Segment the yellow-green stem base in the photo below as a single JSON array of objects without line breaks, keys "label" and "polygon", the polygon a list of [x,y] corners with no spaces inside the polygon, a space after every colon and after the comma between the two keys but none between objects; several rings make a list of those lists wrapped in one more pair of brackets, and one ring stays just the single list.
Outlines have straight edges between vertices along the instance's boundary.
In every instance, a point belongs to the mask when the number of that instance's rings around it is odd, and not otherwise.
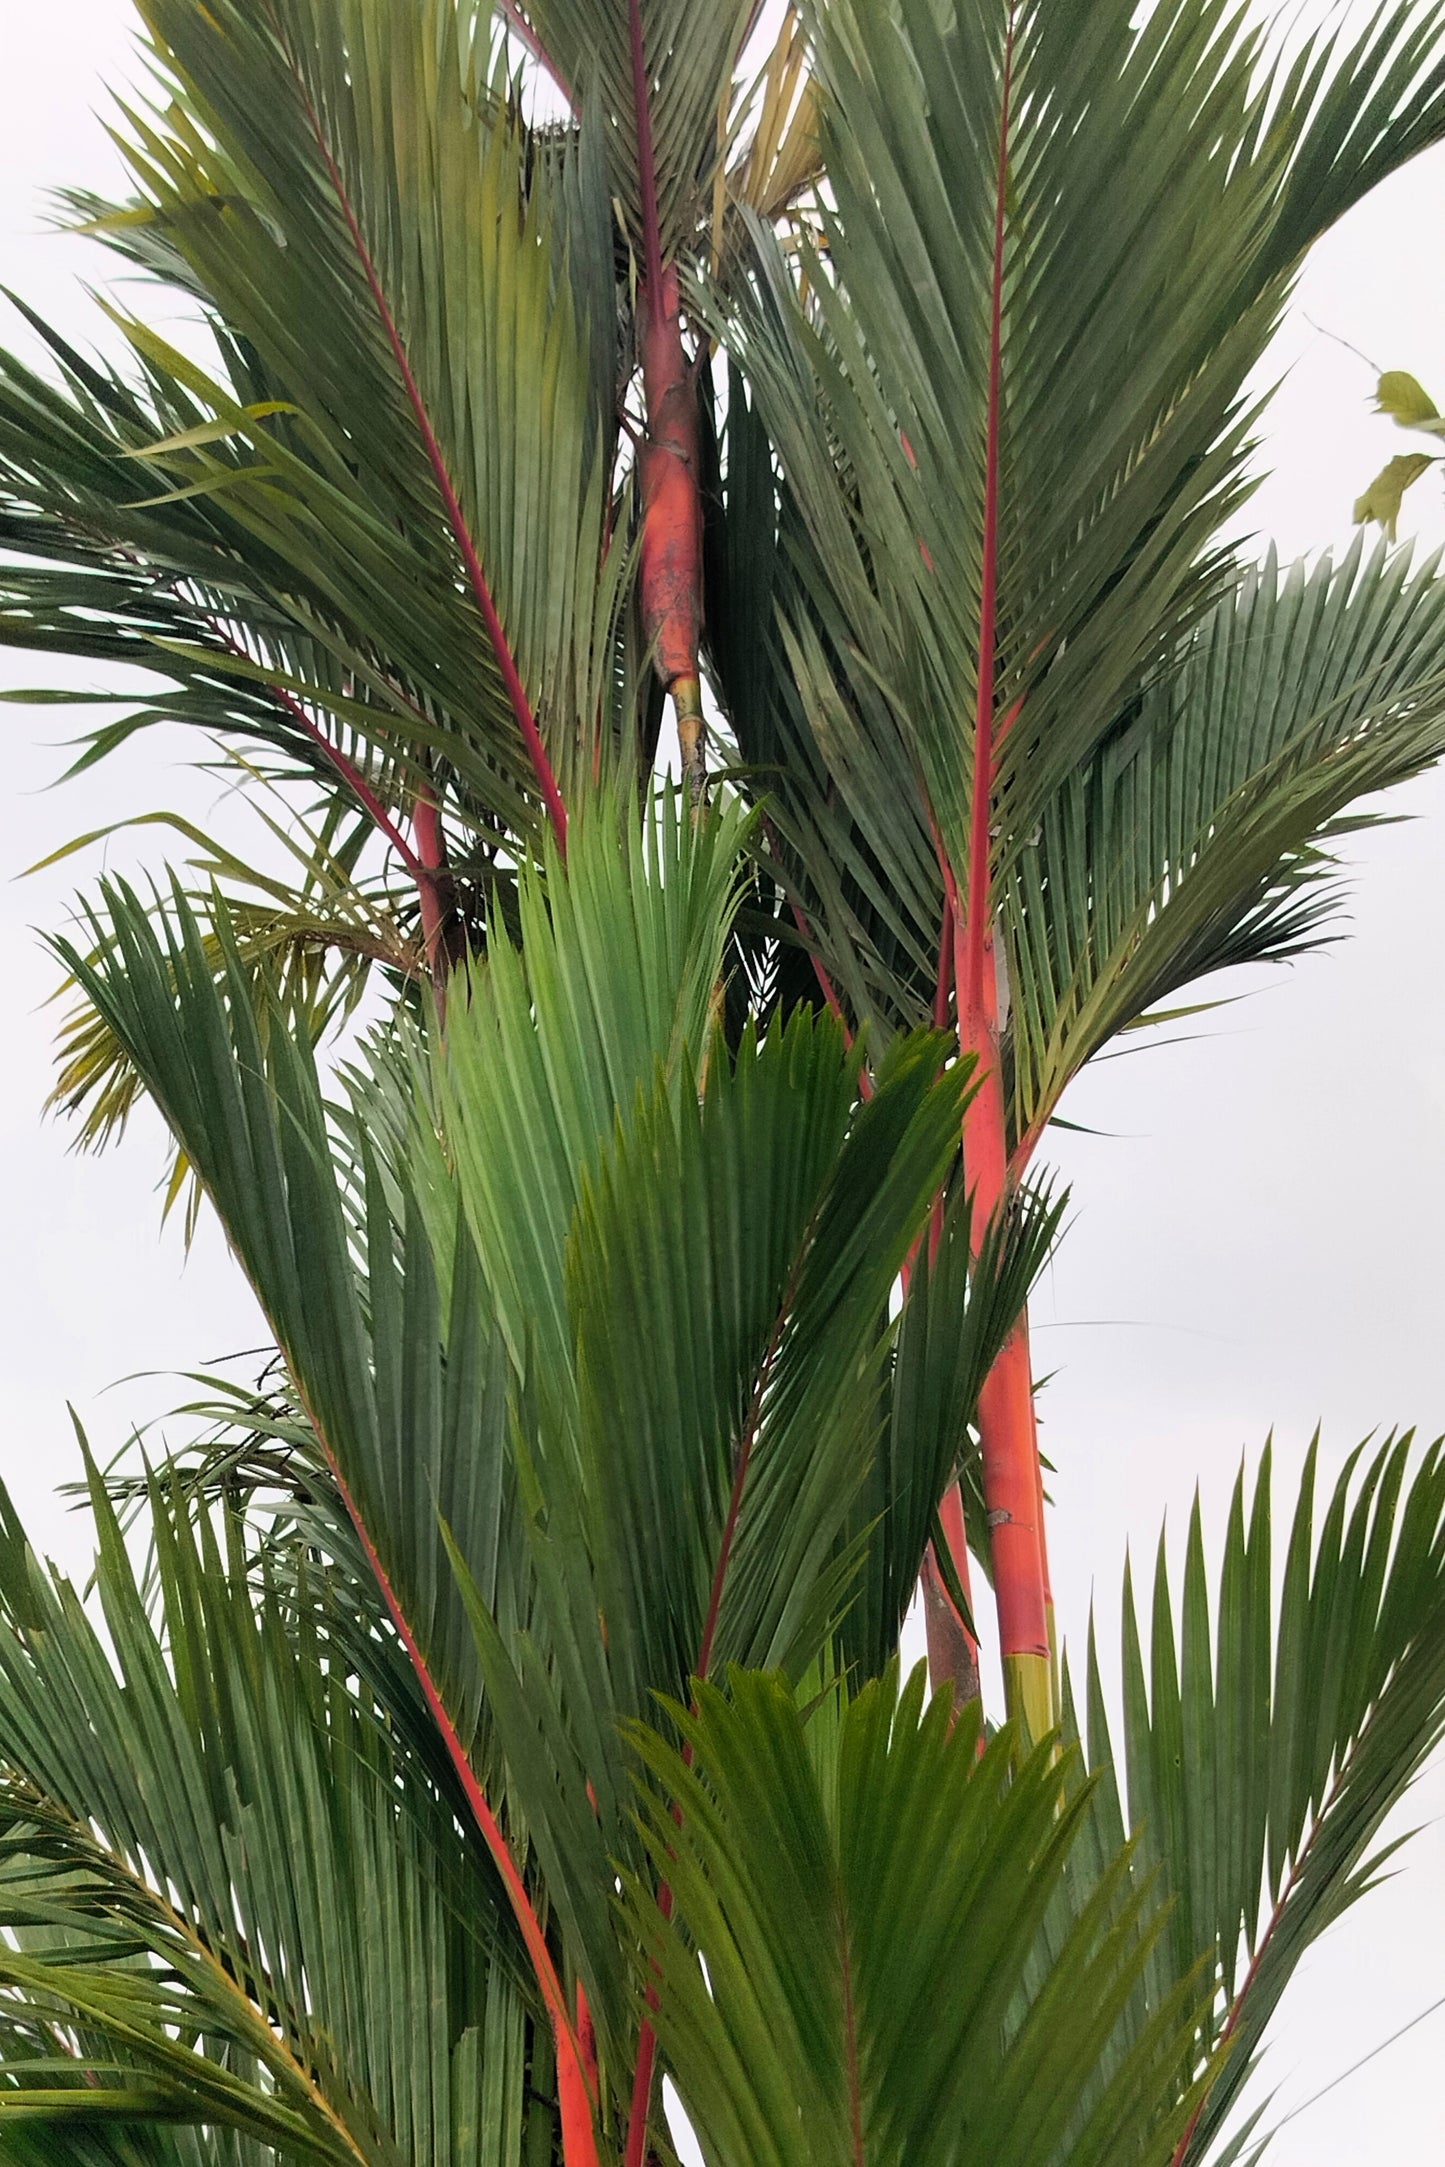
[{"label": "yellow-green stem base", "polygon": [[1050,1657],[1040,1654],[1024,1653],[1003,1656],[1002,1660],[1007,1718],[1019,1726],[1022,1744],[1026,1749],[1046,1737],[1056,1726],[1054,1703],[1053,1666]]}]

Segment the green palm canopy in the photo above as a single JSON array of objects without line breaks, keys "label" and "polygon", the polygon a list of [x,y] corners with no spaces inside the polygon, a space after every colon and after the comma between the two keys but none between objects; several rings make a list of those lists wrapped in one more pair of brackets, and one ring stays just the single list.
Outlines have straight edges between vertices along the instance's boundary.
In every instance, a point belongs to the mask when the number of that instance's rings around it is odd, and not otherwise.
[{"label": "green palm canopy", "polygon": [[[1445,1727],[1445,1461],[1402,1436],[1355,1455],[1315,1519],[1313,1467],[1276,1543],[1268,1457],[1239,1484],[1215,1571],[1194,1517],[1177,1601],[1162,1548],[1145,1627],[1127,1586],[1117,1662],[1092,1632],[1072,1667],[1008,1622],[1048,1593],[1023,1312],[1063,1211],[1030,1164],[1082,1063],[1222,967],[1296,954],[1328,929],[1356,803],[1445,753],[1445,599],[1437,569],[1385,544],[1285,569],[1225,541],[1251,485],[1255,373],[1312,240],[1445,128],[1445,7],[1387,8],[1358,39],[1275,40],[1220,3],[806,0],[765,43],[741,0],[138,0],[149,76],[117,124],[133,192],[67,209],[144,278],[97,361],[29,318],[49,363],[0,356],[0,638],[88,664],[108,716],[80,741],[85,769],[163,721],[234,764],[257,810],[255,863],[160,810],[193,855],[151,890],[105,882],[54,945],[71,989],[56,1095],[98,1144],[147,1096],[167,1124],[176,1194],[215,1213],[275,1341],[272,1367],[154,1465],[86,1463],[99,1544],[93,1589],[73,1590],[0,1509],[0,2162],[19,2167],[588,2167],[674,2160],[659,2078],[669,2077],[710,2167],[1199,2167],[1255,2157],[1268,2129],[1242,2095],[1294,1966],[1381,1870],[1386,1822]],[[922,1578],[936,1685],[900,1676],[899,1637]],[[1009,1699],[982,1708],[976,1644],[997,1630]],[[149,691],[116,701],[112,665],[141,666]],[[667,780],[670,696],[687,787]]]}]

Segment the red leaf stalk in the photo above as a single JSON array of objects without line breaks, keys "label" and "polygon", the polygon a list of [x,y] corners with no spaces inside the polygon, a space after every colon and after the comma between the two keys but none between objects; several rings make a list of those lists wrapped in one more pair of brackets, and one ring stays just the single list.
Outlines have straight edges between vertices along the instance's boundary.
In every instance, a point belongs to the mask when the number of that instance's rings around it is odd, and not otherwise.
[{"label": "red leaf stalk", "polygon": [[[955,962],[960,1050],[978,1061],[978,1087],[964,1118],[965,1164],[974,1195],[973,1225],[976,1244],[1005,1201],[1008,1183],[1007,1123],[999,1044],[998,982],[991,888],[991,813],[994,784],[1002,337],[1007,185],[1014,37],[1011,11],[1003,61],[992,275],[974,766],[967,903],[956,923]],[[980,1395],[984,1492],[991,1538],[1000,1642],[1010,1714],[1035,1736],[1052,1721],[1051,1660],[1040,1535],[1040,1481],[1026,1340],[1017,1328]]]},{"label": "red leaf stalk", "polygon": [[576,1988],[576,2032],[578,2044],[578,2059],[583,2080],[589,2125],[591,2120],[591,2109],[599,2097],[597,2052],[595,2029],[585,1988],[579,1978]]},{"label": "red leaf stalk", "polygon": [[[268,688],[272,696],[323,753],[329,764],[367,812],[378,831],[396,851],[407,870],[420,885],[426,869],[393,818],[356,764],[336,745],[291,691],[274,682]],[[220,643],[236,658],[251,663],[254,658],[220,618],[207,612],[204,619]]]},{"label": "red leaf stalk", "polygon": [[556,2050],[564,2167],[599,2167],[593,2113],[579,2039],[569,2017],[565,1996],[539,1919],[505,1837],[485,1795],[364,1518],[336,1458],[316,1424],[324,1456],[394,1626],[402,1642],[479,1831],[500,1876],[522,1936],[552,2028]]},{"label": "red leaf stalk", "polygon": [[[420,883],[424,870],[419,858],[359,769],[332,741],[307,712],[300,702],[282,687],[271,686],[272,695],[281,703],[324,753],[338,775],[368,813],[377,829],[396,851],[410,874]],[[236,653],[244,652],[237,643],[228,641]]]},{"label": "red leaf stalk", "polygon": [[414,418],[474,601],[484,623],[507,696],[561,851],[566,856],[567,810],[509,643],[477,548],[402,336],[340,168],[294,58],[289,65],[314,138]]},{"label": "red leaf stalk", "polygon": [[[952,1685],[955,1711],[982,1697],[978,1641],[957,1608],[938,1563],[936,1548],[931,1541],[925,1553],[921,1579],[930,1683],[935,1691],[946,1681]],[[944,879],[944,906],[933,1010],[934,1025],[941,1030],[947,1026],[953,983],[957,895],[952,874],[940,846],[940,864]],[[960,1486],[954,1483],[940,1505],[940,1519],[954,1571],[971,1609],[972,1595],[965,1512]],[[935,1199],[928,1236],[930,1264],[936,1259],[944,1224],[942,1193]],[[912,1256],[903,1270],[905,1299],[910,1288]]]},{"label": "red leaf stalk", "polygon": [[[396,851],[417,886],[426,957],[444,1019],[445,1007],[444,982],[447,964],[444,939],[449,911],[443,897],[445,886],[445,852],[436,805],[429,793],[418,800],[412,823],[416,846],[414,850],[360,770],[321,728],[296,697],[283,686],[272,685],[271,693],[318,747],[370,817],[377,830]],[[250,659],[218,618],[206,620],[232,653]]]},{"label": "red leaf stalk", "polygon": [[[342,194],[342,206],[396,362],[473,595],[485,625],[507,696],[561,851],[565,855],[567,835],[567,811],[497,609],[482,563],[409,359],[348,199]],[[323,151],[328,163],[335,170],[329,151]]]},{"label": "red leaf stalk", "polygon": [[812,967],[827,1008],[842,1029],[846,1045],[852,1047],[853,1034],[847,1023],[839,998],[824,964],[816,949],[807,915],[795,900],[790,899],[790,911],[800,935],[808,945]]},{"label": "red leaf stalk", "polygon": [[[650,2019],[644,2019],[639,2035],[623,2167],[644,2167],[648,2130],[655,2076],[657,2045],[656,2032]],[[659,1890],[659,1908],[664,1921],[670,1920],[673,1906],[670,1886],[664,1883]],[[659,2003],[655,1987],[649,1985],[646,1996],[648,2010],[655,2011]]]}]

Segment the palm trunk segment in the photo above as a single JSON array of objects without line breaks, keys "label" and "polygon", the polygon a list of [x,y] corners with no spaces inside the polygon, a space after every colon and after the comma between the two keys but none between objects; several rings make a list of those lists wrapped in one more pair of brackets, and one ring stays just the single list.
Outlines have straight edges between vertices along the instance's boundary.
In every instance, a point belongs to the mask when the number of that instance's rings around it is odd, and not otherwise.
[{"label": "palm trunk segment", "polygon": [[[950,1595],[933,1546],[929,1545],[921,1580],[930,1684],[935,1691],[946,1683],[952,1686],[955,1711],[981,1699],[982,1692],[978,1642]],[[956,1484],[941,1504],[940,1517],[950,1557],[965,1595],[972,1603],[965,1518],[961,1493]]]},{"label": "palm trunk segment", "polygon": [[[1010,13],[1002,71],[999,162],[995,205],[972,807],[967,901],[961,915],[956,912],[955,976],[959,1050],[976,1058],[981,1082],[963,1123],[965,1167],[974,1195],[973,1224],[976,1244],[1005,1201],[1009,1177],[1006,1110],[999,1050],[999,1001],[990,862],[997,694],[996,665],[1002,336],[1007,184],[1013,53],[1013,19]],[[987,1380],[980,1401],[980,1434],[1007,1714],[1035,1739],[1050,1728],[1055,1714],[1042,1543],[1041,1486],[1026,1333],[1019,1327]]]},{"label": "palm trunk segment", "polygon": [[[935,1692],[946,1683],[953,1689],[955,1712],[982,1698],[979,1644],[970,1621],[961,1614],[940,1567],[935,1543],[929,1542],[920,1583],[923,1598],[929,1678]],[[944,884],[944,904],[933,1015],[935,1029],[947,1030],[954,982],[958,902],[955,882],[935,826],[934,837]],[[940,1505],[940,1522],[957,1585],[973,1609],[965,1511],[961,1488],[956,1482]],[[930,1236],[930,1261],[935,1256],[943,1225],[943,1198],[936,1199]],[[904,1292],[907,1297],[910,1272],[905,1268]]]},{"label": "palm trunk segment", "polygon": [[418,794],[412,824],[419,864],[416,878],[426,959],[443,1017],[445,1010],[445,983],[451,960],[448,945],[452,921],[451,888],[439,810],[434,793],[428,789]]},{"label": "palm trunk segment", "polygon": [[673,699],[683,771],[694,803],[700,802],[706,777],[699,661],[702,577],[702,519],[696,396],[682,345],[677,266],[663,263],[648,75],[640,0],[629,0],[629,25],[642,219],[643,277],[638,303],[646,434],[639,456],[642,507],[640,586],[644,632],[658,675]]},{"label": "palm trunk segment", "polygon": [[[1043,1560],[1042,1489],[1026,1324],[1019,1321],[979,1395],[979,1421],[985,1494],[1008,1717],[1024,1724],[1030,1737],[1039,1738],[1054,1723],[1049,1608]],[[969,987],[959,1003],[959,1046],[978,1060],[982,1083],[966,1114],[964,1128],[965,1169],[973,1187],[975,1244],[1005,1201],[1007,1190],[1007,1144],[997,1022],[997,979],[993,935],[985,904],[981,942],[960,936],[959,985]],[[969,919],[980,923],[976,894],[971,894]]]},{"label": "palm trunk segment", "polygon": [[648,435],[639,456],[643,512],[640,577],[644,632],[659,676],[673,699],[684,775],[695,802],[701,797],[705,772],[699,657],[702,528],[696,398],[682,343],[676,268],[669,265],[641,296],[642,371]]}]

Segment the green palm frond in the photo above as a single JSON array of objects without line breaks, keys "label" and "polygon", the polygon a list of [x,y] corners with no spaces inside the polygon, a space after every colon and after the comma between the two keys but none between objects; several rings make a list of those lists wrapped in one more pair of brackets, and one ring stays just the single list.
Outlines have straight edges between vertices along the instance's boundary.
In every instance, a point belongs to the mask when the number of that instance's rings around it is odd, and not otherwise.
[{"label": "green palm frond", "polygon": [[[657,1094],[606,1156],[582,1203],[567,1247],[567,1302],[574,1374],[541,1373],[534,1478],[551,1527],[577,1526],[583,1545],[568,1567],[582,1577],[566,1597],[579,1640],[604,1615],[610,1696],[618,1714],[643,1713],[655,1691],[679,1692],[698,1664],[760,1654],[800,1672],[833,1628],[858,1560],[836,1554],[850,1508],[873,1458],[893,1344],[885,1326],[889,1291],[954,1150],[963,1081],[955,1070],[937,1079],[937,1047],[925,1038],[906,1048],[865,1107],[856,1104],[856,1068],[831,1025],[802,1017],[758,1046],[746,1039],[735,1063],[715,1053],[702,1106]],[[760,1179],[759,1204],[747,1202],[743,1168]]]},{"label": "green palm frond", "polygon": [[734,801],[690,831],[667,792],[642,822],[602,802],[578,823],[565,874],[550,854],[548,877],[523,876],[517,898],[518,947],[496,940],[476,974],[480,993],[449,1016],[446,1052],[426,1089],[448,1158],[424,1157],[441,1191],[428,1207],[439,1254],[449,1241],[458,1190],[514,1365],[525,1376],[531,1357],[545,1368],[565,1359],[564,1252],[580,1197],[621,1120],[628,1124],[662,1073],[675,1096],[705,1062],[725,941],[738,900],[738,856],[747,822]]},{"label": "green palm frond", "polygon": [[[413,512],[357,510],[355,530],[312,553],[310,575],[287,558],[285,534],[252,533],[231,502],[196,473],[195,458],[223,467],[223,439],[153,461],[149,478],[139,459],[155,444],[214,424],[218,406],[230,414],[233,458],[249,420],[242,398],[134,325],[148,349],[145,387],[90,363],[47,333],[67,379],[61,388],[8,357],[0,362],[0,534],[21,559],[5,567],[1,627],[8,645],[139,667],[163,680],[141,701],[91,734],[76,767],[89,766],[152,722],[173,720],[277,750],[317,780],[402,825],[432,749],[447,737],[447,707],[470,712],[475,661],[448,631],[450,574],[398,561],[398,552],[428,536],[429,523]],[[485,771],[459,737],[447,757],[479,783]],[[526,816],[515,793],[502,796],[505,769],[483,802]],[[394,654],[375,639],[390,617],[404,650]],[[331,589],[338,566],[349,567],[351,602]],[[403,633],[398,598],[410,593],[411,624]],[[404,643],[414,638],[428,658],[413,653],[410,683]],[[176,462],[191,463],[186,482],[177,482]]]},{"label": "green palm frond", "polygon": [[1272,557],[1213,611],[1088,765],[1069,778],[1018,857],[1000,906],[1008,953],[1016,1134],[1035,1137],[1080,1065],[1121,1030],[1207,973],[1236,964],[1288,956],[1322,936],[1336,900],[1331,842],[1353,825],[1345,811],[1354,801],[1419,773],[1445,754],[1445,603],[1434,558],[1412,574],[1407,555],[1378,548],[1367,558],[1358,542],[1343,559],[1279,571]]},{"label": "green palm frond", "polygon": [[[359,1195],[365,1272],[357,1272],[349,1213],[310,1045],[285,1029],[269,984],[270,1028],[262,1038],[253,983],[221,905],[209,924],[224,966],[217,973],[199,923],[179,890],[164,913],[150,912],[124,887],[107,889],[109,917],[91,922],[92,960],[62,943],[62,956],[162,1111],[173,1137],[213,1204],[261,1303],[331,1468],[366,1528],[379,1530],[384,1565],[446,1690],[461,1736],[470,1741],[478,1722],[477,1690],[464,1618],[447,1612],[447,1574],[434,1519],[439,1506],[469,1534],[501,1509],[486,1480],[485,1439],[497,1453],[505,1415],[493,1385],[495,1327],[464,1240],[449,1257],[449,1300],[441,1301],[426,1232],[412,1209],[396,1220],[379,1174]],[[403,1365],[412,1378],[432,1377],[427,1429],[398,1394]],[[461,1433],[483,1448],[463,1462],[449,1446]]]},{"label": "green palm frond", "polygon": [[[356,1079],[352,1113],[338,1128],[327,1115],[306,1043],[273,1024],[263,1041],[233,930],[216,910],[219,975],[183,895],[157,916],[115,885],[91,931],[95,960],[62,951],[169,1121],[257,1291],[347,1510],[378,1559],[462,1744],[516,1799],[597,2014],[614,2038],[622,2002],[606,1894],[608,1848],[628,1848],[619,1718],[637,1716],[717,1651],[806,1668],[841,1623],[861,1573],[877,1624],[917,1570],[937,1502],[965,1448],[978,1387],[1043,1256],[1055,1219],[1042,1212],[964,1275],[966,1231],[947,1229],[948,1268],[928,1276],[927,1323],[898,1355],[899,1419],[888,1414],[895,1367],[889,1291],[956,1156],[967,1073],[931,1034],[897,1042],[860,1103],[857,1064],[835,1024],[803,1016],[730,1054],[715,1034],[715,990],[743,829],[736,812],[693,825],[669,799],[642,833],[603,814],[576,824],[567,866],[520,880],[521,952],[497,942],[429,1058],[415,1049],[412,1108],[394,1097],[395,1064]],[[855,1634],[850,1660],[877,1665],[883,1648]],[[874,1491],[908,1501],[878,1522]]]},{"label": "green palm frond", "polygon": [[1127,1884],[1127,1854],[1100,1883],[1048,1977],[1026,1983],[1020,1952],[1059,1888],[1082,1834],[1086,1801],[1059,1810],[1060,1770],[1046,1747],[1012,1773],[1010,1740],[997,1739],[979,1759],[975,1726],[951,1728],[946,1696],[924,1709],[921,1671],[898,1696],[892,1675],[863,1691],[825,1746],[814,1738],[783,1682],[734,1669],[724,1692],[702,1686],[694,1712],[672,1711],[688,1753],[639,1730],[633,1740],[656,1789],[642,1792],[644,1823],[657,1870],[672,1890],[673,1918],[637,1890],[628,1893],[643,1936],[663,2052],[710,2167],[809,2167],[823,2159],[926,2163],[1166,2161],[1186,2119],[1193,1992],[1184,1987],[1129,2049],[1093,2113],[1075,2114],[1079,2086],[1106,2048],[1160,1923],[1154,1904]]},{"label": "green palm frond", "polygon": [[[403,991],[424,976],[425,962],[414,895],[397,892],[390,878],[363,873],[360,863],[375,833],[368,815],[323,801],[317,823],[274,819],[252,801],[271,842],[299,867],[299,879],[287,880],[247,862],[174,813],[147,813],[76,838],[42,862],[45,866],[125,830],[154,825],[166,827],[194,847],[189,863],[199,882],[187,892],[193,905],[203,910],[214,894],[221,894],[263,1042],[278,1017],[315,1047],[354,1017],[378,971]],[[93,1003],[82,997],[63,1014],[55,1051],[58,1072],[48,1105],[76,1117],[77,1148],[99,1150],[122,1132],[145,1086],[123,1047]],[[187,1193],[187,1236],[192,1232],[200,1196],[182,1152],[173,1153],[166,1181],[166,1210]],[[215,932],[202,932],[202,943],[216,975],[225,976],[227,952]],[[264,781],[244,758],[233,753],[224,762],[254,785]],[[52,998],[63,1001],[76,990],[72,975]]]},{"label": "green palm frond", "polygon": [[[776,449],[797,529],[782,606],[788,656],[821,764],[857,834],[848,871],[857,880],[931,856],[930,819],[961,878],[968,861],[970,759],[978,677],[981,552],[992,535],[998,574],[997,775],[991,818],[996,876],[1010,872],[1056,792],[1108,737],[1131,702],[1234,575],[1214,538],[1245,492],[1251,421],[1243,394],[1310,239],[1445,125],[1440,14],[1376,25],[1351,47],[1332,36],[1310,41],[1290,68],[1268,65],[1254,31],[1213,3],[1136,19],[1128,5],[938,10],[927,0],[881,9],[843,0],[811,14],[830,198],[820,242],[804,251],[802,284],[770,235],[756,228],[753,290],[712,304]],[[998,496],[985,517],[985,421],[995,185],[1005,158]]]},{"label": "green palm frond", "polygon": [[604,1937],[608,1858],[637,1861],[620,1729],[733,1657],[781,1664],[796,1680],[822,1659],[867,1676],[887,1661],[943,1493],[963,1452],[980,1385],[1038,1268],[1054,1221],[1043,1211],[983,1253],[970,1284],[961,1268],[967,1225],[948,1228],[950,1265],[930,1282],[927,1328],[901,1345],[888,1321],[889,1293],[955,1152],[967,1071],[938,1072],[940,1043],[927,1033],[895,1046],[866,1104],[856,1099],[857,1066],[831,1021],[801,1017],[731,1055],[715,1046],[702,1101],[662,1079],[589,1180],[567,1244],[565,1361],[541,1359],[518,1426],[519,1486],[526,1499],[537,1599],[532,1626],[508,1632],[456,1554],[509,1777],[561,1916],[585,1940]]},{"label": "green palm frond", "polygon": [[1176,2155],[1176,2167],[1205,2160],[1256,2065],[1266,2026],[1301,1959],[1340,1915],[1374,1884],[1393,1845],[1378,1848],[1381,1827],[1445,1733],[1445,1457],[1439,1444],[1417,1455],[1408,1436],[1350,1456],[1314,1533],[1315,1454],[1312,1448],[1288,1537],[1277,1610],[1272,1566],[1270,1458],[1265,1454],[1251,1496],[1242,1472],[1234,1492],[1213,1605],[1197,1506],[1189,1527],[1181,1605],[1176,1610],[1161,1542],[1147,1636],[1138,1625],[1132,1586],[1126,1577],[1123,1623],[1123,1713],[1114,1748],[1100,1656],[1090,1636],[1084,1725],[1095,1782],[1090,1831],[1052,1931],[1061,1932],[1132,1830],[1137,1873],[1169,1897],[1171,1908],[1125,2026],[1131,2032],[1205,1960],[1211,1987],[1201,2034],[1206,2049],[1228,2040],[1230,2050]]},{"label": "green palm frond", "polygon": [[[261,1305],[260,1382],[196,1376],[182,1444],[152,1429],[86,1485],[100,1552],[85,1596],[39,1566],[0,1500],[0,2167],[675,2167],[653,2094],[657,2048],[712,2167],[1194,2167],[1259,2145],[1240,2094],[1298,1959],[1381,1872],[1384,1820],[1445,1730],[1445,1451],[1396,1440],[1349,1463],[1314,1534],[1312,1459],[1275,1590],[1266,1468],[1236,1490],[1216,1594],[1195,1512],[1177,1613],[1162,1552],[1147,1635],[1126,1589],[1119,1716],[1091,1639],[1082,1712],[1035,1749],[895,1669],[905,1614],[958,1487],[1010,1663],[1048,1669],[1027,1372],[1001,1425],[979,1405],[1058,1230],[1063,1202],[1023,1183],[1029,1155],[1080,1065],[1224,966],[1292,955],[1324,935],[1357,802],[1445,756],[1445,594],[1400,552],[1249,570],[1224,537],[1249,488],[1258,364],[1313,238],[1445,129],[1445,0],[1283,44],[1223,0],[795,0],[760,53],[749,0],[140,0],[147,84],[116,126],[131,199],[67,198],[67,213],[186,319],[175,336],[111,310],[121,360],[94,362],[22,308],[48,359],[0,358],[0,643],[85,664],[83,772],[159,720],[204,733],[261,811],[256,851],[156,811],[188,859],[166,886],[108,880],[53,947],[69,974],[57,1098],[99,1144],[146,1094]],[[691,785],[699,679],[710,685],[711,792],[660,785],[665,678]],[[1434,405],[1397,371],[1380,406],[1438,443]]]},{"label": "green palm frond", "polygon": [[[644,267],[644,196],[655,189],[662,261],[672,261],[709,228],[712,211],[714,176],[724,156],[736,61],[752,12],[751,0],[719,0],[715,6],[695,7],[686,0],[510,0],[504,14],[524,19],[547,57],[554,77],[580,109],[585,127],[597,114],[607,149],[609,187],[621,210],[636,264]],[[643,54],[650,159],[643,153],[635,87],[631,18],[635,10]]]},{"label": "green palm frond", "polygon": [[[263,1042],[235,937],[219,907],[210,924],[226,959],[219,980],[183,894],[158,918],[117,885],[90,929],[95,963],[62,942],[62,957],[128,1054],[210,1197],[275,1335],[344,1503],[437,1692],[456,1748],[495,1790],[502,1776],[468,1620],[444,1548],[454,1543],[470,1577],[510,1631],[529,1622],[536,1560],[526,1546],[528,1502],[512,1474],[510,1391],[530,1381],[529,1348],[551,1369],[571,1361],[571,1338],[561,1297],[566,1240],[587,1173],[662,1066],[676,1091],[710,1035],[714,990],[733,893],[740,820],[724,812],[695,829],[670,801],[645,831],[604,811],[575,827],[567,872],[524,878],[519,898],[526,960],[498,942],[467,1003],[456,1001],[436,1079],[451,1176],[426,1101],[410,1119],[410,1152],[388,1164],[386,1114],[363,1089],[354,1126],[334,1122],[322,1099],[310,1046],[274,1024]],[[574,1937],[600,2026],[615,2025],[622,1995],[605,1910],[606,1874],[596,1881],[602,1930]]]},{"label": "green palm frond", "polygon": [[[449,1802],[401,1758],[372,1707],[321,1661],[303,1614],[258,1587],[237,1554],[235,1528],[188,1517],[157,1484],[149,1495],[160,1577],[158,1616],[151,1617],[100,1483],[92,1480],[104,1638],[65,1583],[40,1570],[5,1506],[0,1711],[0,1882],[7,2045],[0,2088],[0,2131],[31,2123],[54,2142],[156,2119],[234,2130],[285,2158],[391,2167],[399,2156],[471,2163],[464,2130],[478,2095],[498,2128],[519,2120],[527,2007],[506,1916],[476,1897],[474,1865]],[[28,2030],[28,2058],[10,2049]]]},{"label": "green palm frond", "polygon": [[[867,1025],[876,1043],[930,1020],[944,889],[924,801],[916,788],[898,789],[898,773],[911,764],[906,739],[882,689],[865,679],[843,694],[838,683],[851,636],[777,459],[755,390],[735,360],[729,360],[723,454],[708,538],[707,643],[713,676],[743,763],[738,780],[767,808],[768,871],[786,898],[781,933],[817,952],[848,1012]],[[846,565],[851,528],[841,497],[837,558]],[[793,997],[810,998],[811,967]]]},{"label": "green palm frond", "polygon": [[[148,8],[159,103],[128,116],[128,152],[143,208],[120,213],[122,243],[133,248],[138,217],[151,217],[207,299],[221,373],[203,370],[133,320],[123,320],[146,383],[143,393],[67,354],[68,395],[8,364],[0,417],[7,541],[53,561],[17,577],[7,605],[7,635],[68,651],[116,647],[182,677],[181,716],[197,704],[235,730],[258,708],[265,733],[305,739],[293,712],[276,716],[278,687],[346,751],[356,737],[402,769],[380,795],[406,804],[431,763],[456,771],[474,819],[526,832],[539,779],[520,730],[519,698],[537,712],[563,766],[597,739],[627,550],[603,563],[612,416],[600,405],[588,325],[558,264],[581,171],[533,158],[477,24],[443,0],[418,11],[280,0],[260,10],[159,0]],[[83,594],[113,620],[96,634],[71,623]]]}]

